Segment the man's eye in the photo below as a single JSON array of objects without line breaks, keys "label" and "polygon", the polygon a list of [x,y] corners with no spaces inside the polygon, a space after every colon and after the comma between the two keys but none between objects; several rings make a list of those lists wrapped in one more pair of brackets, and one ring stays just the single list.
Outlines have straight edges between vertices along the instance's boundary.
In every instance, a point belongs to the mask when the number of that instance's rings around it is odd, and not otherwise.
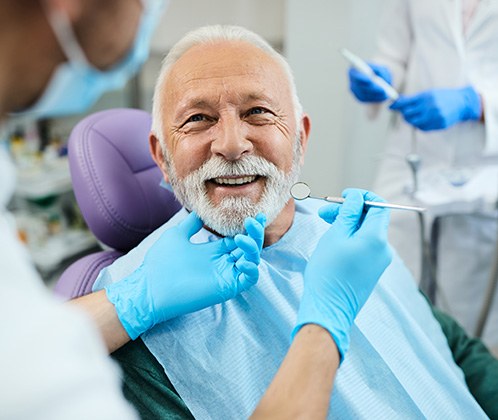
[{"label": "man's eye", "polygon": [[248,115],[257,115],[266,113],[268,111],[264,108],[260,107],[254,107],[249,110]]},{"label": "man's eye", "polygon": [[195,122],[200,122],[205,120],[206,119],[204,115],[200,114],[195,114],[188,118],[188,121],[187,119],[186,123]]}]

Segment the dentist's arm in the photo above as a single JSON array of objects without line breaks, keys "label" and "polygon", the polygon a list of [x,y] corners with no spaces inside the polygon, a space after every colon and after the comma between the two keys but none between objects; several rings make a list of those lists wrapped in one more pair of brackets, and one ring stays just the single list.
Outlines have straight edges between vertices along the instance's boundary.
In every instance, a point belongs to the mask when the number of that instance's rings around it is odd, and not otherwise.
[{"label": "dentist's arm", "polygon": [[118,349],[128,342],[130,338],[120,321],[115,307],[108,299],[105,290],[101,290],[69,301],[68,304],[77,306],[93,319],[92,320],[99,330],[109,352],[111,353]]},{"label": "dentist's arm", "polygon": [[392,258],[387,239],[387,230],[390,210],[379,208],[367,208],[364,213],[364,200],[381,201],[379,197],[371,193],[358,190],[346,190],[343,195],[347,199],[342,206],[330,205],[320,209],[320,216],[333,225],[320,240],[306,268],[304,278],[304,291],[298,314],[291,347],[274,379],[254,413],[252,418],[326,418],[336,372],[348,349],[350,330],[356,316],[368,298]]},{"label": "dentist's arm", "polygon": [[338,350],[329,332],[318,325],[308,323],[297,332],[286,356],[277,373],[250,419],[326,419],[328,411],[333,384],[340,359]]},{"label": "dentist's arm", "polygon": [[178,316],[197,311],[230,299],[254,285],[258,279],[258,267],[264,236],[265,219],[263,215],[245,220],[246,234],[201,244],[190,243],[190,238],[202,228],[203,224],[195,213],[191,213],[184,221],[177,226],[164,232],[155,244],[148,250],[142,263],[130,276],[108,286],[103,290],[72,301],[86,311],[97,324],[111,353],[131,339],[133,340],[156,325]]}]

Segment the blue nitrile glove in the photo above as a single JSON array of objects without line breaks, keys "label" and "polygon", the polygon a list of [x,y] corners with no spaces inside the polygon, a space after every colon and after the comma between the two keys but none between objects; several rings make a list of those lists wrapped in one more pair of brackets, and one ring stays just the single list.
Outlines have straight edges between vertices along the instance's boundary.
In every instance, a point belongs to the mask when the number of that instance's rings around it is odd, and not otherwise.
[{"label": "blue nitrile glove", "polygon": [[410,124],[424,131],[444,129],[449,127],[459,122],[470,120],[478,120],[481,118],[482,108],[480,97],[473,87],[467,86],[468,87],[453,89],[436,89],[425,91],[415,95],[409,96],[402,96],[390,106],[391,109],[401,112],[405,120]]},{"label": "blue nitrile glove", "polygon": [[373,193],[355,189],[347,189],[342,193],[346,200],[342,205],[333,204],[322,207],[319,212],[320,217],[332,225],[320,240],[309,261],[304,274],[304,291],[298,313],[296,325],[292,334],[292,338],[302,326],[310,323],[319,325],[328,330],[336,343],[342,361],[349,346],[349,332],[356,316],[370,295],[380,277],[391,261],[392,255],[387,240],[387,231],[389,220],[389,210],[384,208],[367,207],[367,212],[363,212],[364,200],[384,201]]},{"label": "blue nitrile glove", "polygon": [[114,304],[119,318],[130,338],[134,339],[157,324],[175,317],[200,310],[233,298],[241,292],[248,289],[257,282],[259,274],[258,266],[264,238],[265,215],[258,214],[255,218],[246,218],[245,225],[247,234],[200,244],[191,243],[190,238],[202,228],[203,223],[194,211],[184,221],[163,233],[147,252],[141,265],[129,276],[105,288],[109,301]]},{"label": "blue nitrile glove", "polygon": [[[383,88],[373,82],[364,74],[352,67],[349,70],[350,89],[357,99],[362,102],[371,103],[382,102],[389,98]],[[387,67],[370,63],[368,63],[376,75],[384,79],[387,83],[391,84],[392,80],[392,76],[390,71]]]}]

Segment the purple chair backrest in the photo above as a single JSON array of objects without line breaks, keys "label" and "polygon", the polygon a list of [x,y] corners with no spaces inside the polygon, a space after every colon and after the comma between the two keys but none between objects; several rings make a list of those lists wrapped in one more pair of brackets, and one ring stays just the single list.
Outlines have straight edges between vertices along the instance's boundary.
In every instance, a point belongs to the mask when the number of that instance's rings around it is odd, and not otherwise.
[{"label": "purple chair backrest", "polygon": [[148,140],[151,124],[151,115],[145,111],[134,109],[113,109],[95,113],[85,118],[75,126],[70,136],[68,145],[70,170],[75,195],[83,216],[93,234],[103,243],[111,248],[120,252],[112,254],[112,258],[102,253],[94,256],[94,262],[89,255],[66,270],[55,287],[55,292],[66,297],[74,297],[88,293],[99,271],[119,255],[128,251],[134,247],[151,232],[164,223],[179,210],[180,206],[171,192],[159,186],[162,175],[149,153]]}]

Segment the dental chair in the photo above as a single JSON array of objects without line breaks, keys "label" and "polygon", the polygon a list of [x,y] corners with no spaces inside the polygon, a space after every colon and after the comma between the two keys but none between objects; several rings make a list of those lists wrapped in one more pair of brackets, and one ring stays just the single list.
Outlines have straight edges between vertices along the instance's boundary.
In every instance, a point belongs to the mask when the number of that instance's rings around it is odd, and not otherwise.
[{"label": "dental chair", "polygon": [[76,125],[71,134],[68,143],[69,165],[75,196],[84,218],[89,228],[106,250],[85,256],[68,267],[63,273],[54,288],[56,294],[66,299],[78,297],[90,293],[100,270],[137,245],[150,233],[163,224],[181,208],[170,191],[160,187],[162,173],[149,154],[148,140],[151,124],[151,115],[145,111],[134,109],[112,109],[89,115]]}]

